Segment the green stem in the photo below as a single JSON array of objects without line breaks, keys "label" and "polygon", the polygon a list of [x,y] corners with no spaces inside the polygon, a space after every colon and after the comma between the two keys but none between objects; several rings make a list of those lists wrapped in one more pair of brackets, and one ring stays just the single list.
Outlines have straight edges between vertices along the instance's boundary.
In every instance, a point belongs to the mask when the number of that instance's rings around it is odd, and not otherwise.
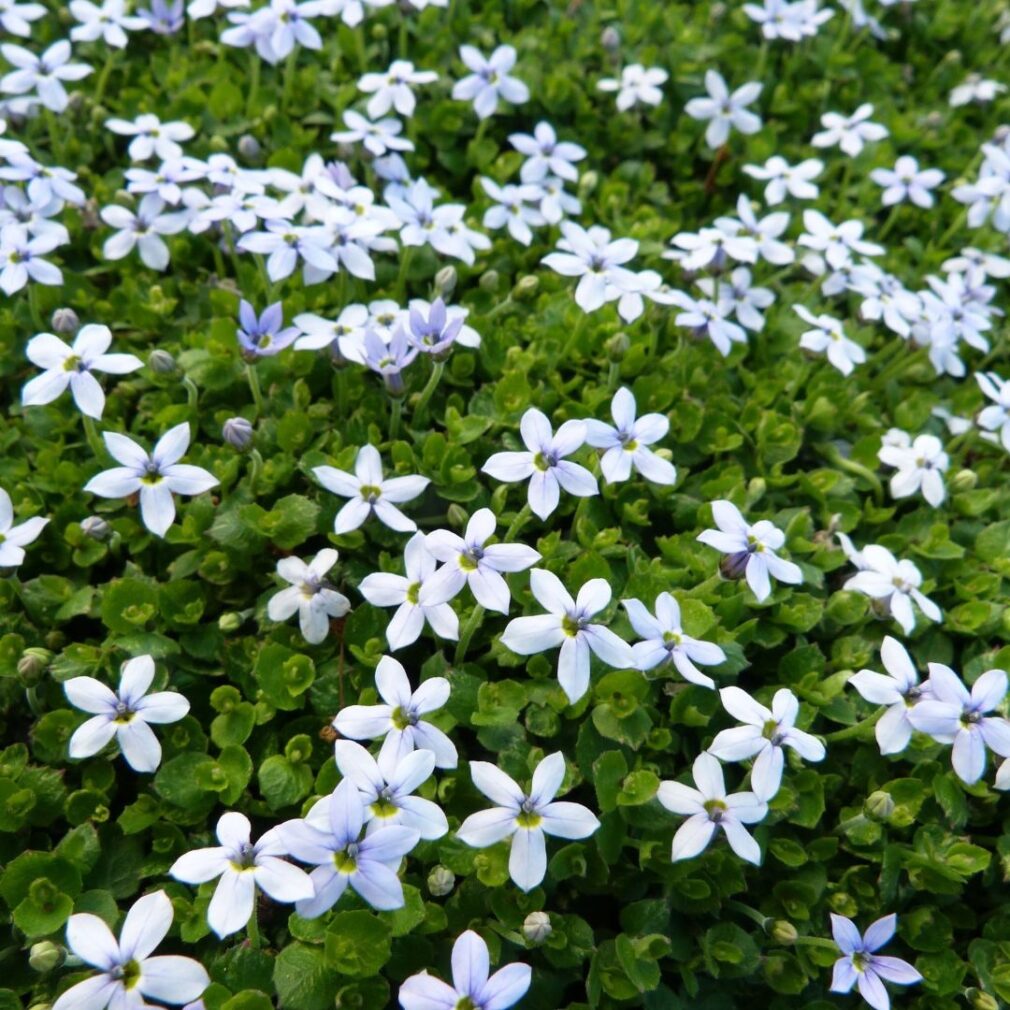
[{"label": "green stem", "polygon": [[254,47],[250,49],[250,59],[249,88],[246,107],[246,118],[251,120],[258,95],[260,76],[260,68],[261,60]]},{"label": "green stem", "polygon": [[182,380],[182,384],[186,390],[188,407],[194,423],[198,420],[199,412],[198,413],[199,392],[197,387],[192,379],[188,376],[184,376]]},{"label": "green stem", "polygon": [[872,733],[867,733],[867,729],[872,730],[887,708],[881,708],[877,712],[853,725],[826,735],[823,739],[828,743],[836,743],[851,739],[872,739]]},{"label": "green stem", "polygon": [[234,233],[230,222],[224,221],[222,224],[222,231],[225,239],[235,275],[235,280],[240,282],[239,260],[234,237]]},{"label": "green stem", "polygon": [[44,113],[49,141],[50,151],[56,164],[63,165],[63,146],[60,137],[60,132],[58,123],[54,114],[50,109],[44,108]]},{"label": "green stem", "polygon": [[37,686],[27,687],[25,691],[27,703],[34,716],[41,716],[43,713],[43,707],[38,696],[38,690]]},{"label": "green stem", "polygon": [[94,419],[86,415],[83,415],[83,421],[86,438],[88,443],[96,457],[100,460],[105,460],[106,452],[104,442],[100,436]]},{"label": "green stem", "polygon": [[405,298],[407,283],[407,276],[413,253],[413,247],[409,246],[405,246],[401,249],[400,260],[400,266],[396,282],[396,299],[402,303]]},{"label": "green stem", "polygon": [[445,364],[443,360],[435,360],[433,364],[432,370],[428,380],[421,392],[418,400],[414,408],[414,425],[415,429],[423,424],[426,418],[428,404],[444,372]]},{"label": "green stem", "polygon": [[620,379],[620,364],[617,362],[610,362],[609,366],[608,375],[607,386],[609,390],[614,390],[619,385]]},{"label": "green stem", "polygon": [[861,477],[869,483],[873,491],[876,500],[879,504],[883,499],[883,487],[876,473],[854,460],[842,456],[837,447],[829,443],[816,446],[817,450],[830,462],[836,466],[848,472]]},{"label": "green stem", "polygon": [[402,397],[391,397],[389,434],[389,441],[392,442],[398,439],[400,430],[402,413]]},{"label": "green stem", "polygon": [[835,942],[826,938],[802,936],[798,936],[793,942],[794,944],[829,949],[837,952],[838,948]]},{"label": "green stem", "polygon": [[95,105],[100,105],[103,99],[106,87],[110,76],[117,59],[118,53],[118,49],[110,49],[105,60],[104,65],[98,79],[93,99]]},{"label": "green stem", "polygon": [[254,448],[249,452],[249,492],[251,497],[255,498],[257,485],[260,474],[262,470],[263,462],[262,456],[258,450]]},{"label": "green stem", "polygon": [[281,107],[282,111],[286,111],[290,104],[295,66],[297,47],[295,47],[288,56],[284,64]]},{"label": "green stem", "polygon": [[254,892],[253,909],[247,926],[248,940],[251,948],[255,950],[259,950],[261,943],[257,915],[258,911],[257,906],[257,897]]},{"label": "green stem", "polygon": [[481,605],[477,604],[475,608],[463,629],[454,656],[454,664],[458,666],[461,664],[466,653],[470,642],[481,621],[484,614],[484,609]]},{"label": "green stem", "polygon": [[877,241],[882,242],[886,239],[898,219],[901,203],[894,204],[880,231],[876,236]]},{"label": "green stem", "polygon": [[718,569],[715,574],[711,576],[687,592],[687,596],[694,597],[701,596],[709,590],[725,581],[720,571]]},{"label": "green stem", "polygon": [[746,916],[758,925],[764,929],[765,925],[769,918],[758,911],[747,905],[735,900],[726,901],[726,907],[736,911]]},{"label": "green stem", "polygon": [[41,309],[39,298],[38,284],[30,280],[27,286],[28,290],[29,309],[32,321],[37,333],[46,330],[45,323]]},{"label": "green stem", "polygon": [[502,539],[502,543],[511,543],[513,542],[532,515],[532,511],[528,501],[517,514],[508,528]]},{"label": "green stem", "polygon": [[257,373],[253,364],[247,362],[245,368],[248,383],[253,399],[256,411],[256,415],[257,419],[264,414],[264,405],[262,393]]}]

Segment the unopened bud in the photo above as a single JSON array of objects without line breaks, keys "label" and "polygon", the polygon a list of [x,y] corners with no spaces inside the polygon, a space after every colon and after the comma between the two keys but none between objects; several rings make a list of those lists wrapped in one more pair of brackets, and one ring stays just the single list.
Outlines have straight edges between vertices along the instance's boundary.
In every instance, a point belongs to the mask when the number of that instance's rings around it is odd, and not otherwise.
[{"label": "unopened bud", "polygon": [[244,158],[248,160],[253,160],[258,158],[261,152],[261,146],[257,138],[249,134],[244,134],[239,139],[237,145],[238,153]]},{"label": "unopened bud", "polygon": [[973,471],[969,469],[960,469],[951,480],[951,490],[956,493],[966,492],[972,490],[977,486],[978,480],[978,475]]},{"label": "unopened bud", "polygon": [[384,381],[386,390],[388,395],[395,399],[401,398],[405,395],[406,389],[402,374],[400,371],[393,373],[388,373],[384,375]]},{"label": "unopened bud", "polygon": [[169,353],[161,349],[157,349],[152,351],[148,358],[148,367],[156,374],[166,376],[175,374],[178,370],[177,364],[173,356]]},{"label": "unopened bud", "polygon": [[739,580],[744,578],[749,561],[753,555],[746,550],[732,554],[724,555],[720,560],[719,567],[721,575],[727,580]]},{"label": "unopened bud", "polygon": [[599,181],[599,174],[594,170],[588,170],[580,176],[578,184],[578,192],[580,197],[584,199],[596,189]]},{"label": "unopened bud", "polygon": [[1002,125],[997,127],[994,133],[994,139],[999,143],[1003,143],[1010,135],[1010,126],[1006,125]]},{"label": "unopened bud", "polygon": [[553,931],[548,913],[541,911],[535,911],[528,914],[523,922],[522,931],[525,938],[529,943],[541,944],[550,936]]},{"label": "unopened bud", "polygon": [[41,973],[47,973],[54,970],[62,965],[66,957],[66,949],[61,946],[50,941],[43,941],[33,945],[30,949],[29,956],[29,965],[35,971]]},{"label": "unopened bud", "polygon": [[17,672],[23,685],[27,687],[36,685],[47,669],[52,659],[52,653],[47,649],[35,647],[30,647],[24,651],[17,664]]},{"label": "unopened bud", "polygon": [[76,333],[80,326],[80,322],[79,318],[72,308],[58,308],[53,313],[51,317],[51,327],[55,333],[68,334]]},{"label": "unopened bud", "polygon": [[539,287],[539,278],[535,275],[523,275],[514,286],[513,297],[518,300],[522,300],[532,298],[536,293]]},{"label": "unopened bud", "polygon": [[430,872],[427,879],[428,890],[433,896],[440,897],[448,895],[453,890],[455,883],[455,876],[452,871],[442,865],[437,865]]},{"label": "unopened bud", "polygon": [[102,517],[95,515],[84,518],[80,525],[85,535],[94,540],[101,542],[107,540],[113,530],[108,522]]},{"label": "unopened bud", "polygon": [[626,333],[622,332],[618,332],[608,339],[606,343],[606,349],[609,360],[613,362],[618,363],[622,360],[629,349],[631,345],[630,339]]},{"label": "unopened bud", "polygon": [[457,287],[458,275],[456,268],[452,265],[448,265],[439,270],[436,274],[434,280],[434,286],[436,294],[443,298],[449,297]]},{"label": "unopened bud", "polygon": [[231,633],[237,631],[243,623],[241,615],[235,612],[227,612],[220,615],[218,621],[219,630],[225,633]]},{"label": "unopened bud", "polygon": [[965,993],[969,1006],[974,1010],[998,1010],[999,1004],[995,997],[988,993],[978,988],[969,988]]},{"label": "unopened bud", "polygon": [[229,445],[239,451],[245,451],[253,444],[254,430],[252,424],[244,418],[236,416],[225,421],[222,427],[222,438]]},{"label": "unopened bud", "polygon": [[785,920],[774,920],[771,925],[767,930],[768,934],[775,942],[783,944],[792,944],[798,939],[798,932],[793,924]]},{"label": "unopened bud", "polygon": [[894,812],[896,804],[892,796],[885,791],[877,790],[870,794],[864,805],[864,811],[867,817],[874,820],[887,820]]},{"label": "unopened bud", "polygon": [[464,529],[468,523],[468,515],[465,509],[457,503],[453,503],[448,507],[447,514],[448,522],[451,527],[457,529]]},{"label": "unopened bud", "polygon": [[610,54],[614,54],[619,50],[621,43],[621,38],[620,33],[614,25],[609,25],[602,30],[600,41],[602,48]]},{"label": "unopened bud", "polygon": [[215,134],[210,137],[209,144],[210,150],[215,153],[225,153],[230,150],[230,146],[228,140],[219,134]]},{"label": "unopened bud", "polygon": [[479,280],[479,285],[481,289],[487,292],[493,292],[498,289],[500,278],[498,272],[494,270],[487,270],[481,276]]}]

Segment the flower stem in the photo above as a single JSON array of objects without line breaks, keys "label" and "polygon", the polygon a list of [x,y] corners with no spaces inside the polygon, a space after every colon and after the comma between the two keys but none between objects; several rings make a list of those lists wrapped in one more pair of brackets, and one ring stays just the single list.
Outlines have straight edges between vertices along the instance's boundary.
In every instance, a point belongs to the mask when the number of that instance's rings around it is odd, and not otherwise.
[{"label": "flower stem", "polygon": [[255,48],[250,48],[250,62],[251,64],[249,76],[248,95],[246,109],[246,117],[250,119],[252,118],[258,94],[260,74],[260,68],[261,60]]},{"label": "flower stem", "polygon": [[98,79],[96,89],[93,95],[93,101],[96,106],[101,105],[106,87],[110,76],[114,66],[117,61],[118,50],[113,48],[109,50],[103,67]]},{"label": "flower stem", "polygon": [[193,380],[188,376],[184,376],[182,382],[187,394],[187,401],[190,413],[195,424],[198,419],[199,413],[198,409],[199,393],[198,389]]},{"label": "flower stem", "polygon": [[873,728],[887,709],[881,707],[878,711],[853,725],[826,735],[822,738],[828,743],[836,743],[851,739],[868,739],[873,735],[865,731]]},{"label": "flower stem", "polygon": [[477,604],[475,608],[463,629],[454,656],[454,664],[458,666],[461,664],[466,653],[470,642],[475,632],[480,624],[484,614],[484,609],[481,605]]},{"label": "flower stem", "polygon": [[86,438],[88,443],[95,455],[99,460],[103,460],[106,456],[106,452],[103,440],[100,436],[94,419],[86,415],[83,415],[83,421]]},{"label": "flower stem", "polygon": [[399,436],[402,412],[402,398],[398,397],[391,398],[389,437],[390,442],[395,441]]},{"label": "flower stem", "polygon": [[425,386],[422,390],[414,410],[414,426],[418,427],[425,423],[428,403],[443,374],[445,366],[443,361],[434,361],[431,373]]},{"label": "flower stem", "polygon": [[283,112],[288,109],[290,102],[294,76],[297,47],[295,47],[288,56],[285,62],[283,73],[281,108]]},{"label": "flower stem", "polygon": [[396,298],[399,302],[403,302],[406,294],[407,276],[413,252],[413,247],[409,246],[402,247],[400,258],[400,266],[396,283]]},{"label": "flower stem", "polygon": [[826,938],[803,936],[799,936],[792,942],[797,945],[802,945],[827,949],[838,952],[838,946],[834,941]]},{"label": "flower stem", "polygon": [[503,543],[511,543],[533,515],[528,501],[516,515],[506,532],[503,538]]},{"label": "flower stem", "polygon": [[255,498],[257,484],[263,465],[263,460],[261,455],[258,450],[254,448],[249,452],[249,492],[251,497]]},{"label": "flower stem", "polygon": [[259,949],[261,945],[257,914],[258,914],[257,903],[257,896],[254,891],[253,909],[247,927],[248,939],[251,949]]},{"label": "flower stem", "polygon": [[46,329],[39,300],[38,285],[30,281],[27,286],[28,292],[29,308],[32,322],[37,332],[41,332]]},{"label": "flower stem", "polygon": [[878,504],[883,500],[883,489],[879,478],[873,471],[854,460],[842,456],[837,447],[828,442],[817,447],[818,451],[831,463],[848,472],[861,477],[869,483],[873,491],[876,500]]},{"label": "flower stem", "polygon": [[255,406],[257,419],[264,414],[264,407],[263,398],[259,381],[254,365],[251,363],[246,363],[245,370],[248,383],[253,399]]}]

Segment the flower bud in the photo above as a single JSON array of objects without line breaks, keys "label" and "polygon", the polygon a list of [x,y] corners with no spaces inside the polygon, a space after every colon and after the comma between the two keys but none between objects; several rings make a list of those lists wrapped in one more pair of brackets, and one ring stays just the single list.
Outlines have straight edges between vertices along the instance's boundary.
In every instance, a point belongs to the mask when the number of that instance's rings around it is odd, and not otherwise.
[{"label": "flower bud", "polygon": [[453,265],[448,265],[439,270],[435,275],[434,284],[435,292],[439,297],[446,298],[450,296],[456,288],[458,279],[458,274],[456,269]]},{"label": "flower bud", "polygon": [[630,338],[623,332],[618,332],[608,339],[606,343],[606,349],[608,358],[611,362],[618,363],[621,361],[631,346]]},{"label": "flower bud", "polygon": [[384,375],[384,381],[387,393],[391,398],[399,398],[405,395],[406,389],[401,371]]},{"label": "flower bud", "polygon": [[596,189],[599,181],[599,174],[594,170],[588,170],[581,175],[578,184],[578,193],[580,198],[584,199]]},{"label": "flower bud", "polygon": [[430,872],[427,879],[427,883],[429,891],[433,896],[440,897],[448,895],[453,890],[455,882],[455,877],[452,871],[442,865],[437,865]]},{"label": "flower bud", "polygon": [[730,580],[739,580],[744,578],[747,566],[752,554],[746,550],[735,553],[722,556],[719,565],[720,572],[723,578]]},{"label": "flower bud", "polygon": [[767,930],[769,936],[776,942],[782,944],[791,944],[795,942],[798,937],[798,932],[793,924],[785,920],[774,920]]},{"label": "flower bud", "polygon": [[972,470],[966,468],[958,471],[953,477],[950,484],[952,492],[959,493],[972,490],[977,486],[978,480],[978,475]]},{"label": "flower bud", "polygon": [[59,945],[47,940],[35,944],[30,948],[29,957],[29,965],[35,971],[43,974],[54,970],[62,965],[66,957],[66,949]]},{"label": "flower bud", "polygon": [[997,1000],[990,994],[980,989],[972,987],[965,991],[965,995],[968,1003],[972,1010],[998,1010],[999,1004]]},{"label": "flower bud", "polygon": [[80,326],[80,322],[79,318],[72,308],[58,308],[53,313],[50,320],[53,331],[60,334],[71,334],[76,333]]},{"label": "flower bud", "polygon": [[30,647],[24,651],[17,664],[17,672],[22,684],[27,687],[33,686],[39,683],[40,679],[47,669],[52,659],[52,653],[46,649],[35,647]]},{"label": "flower bud", "polygon": [[447,511],[448,522],[451,527],[457,529],[464,529],[468,522],[468,515],[465,509],[457,503],[453,503],[449,507]]},{"label": "flower bud", "polygon": [[518,280],[513,289],[513,297],[517,300],[524,300],[532,298],[538,290],[539,286],[539,278],[534,275],[525,275]]},{"label": "flower bud", "polygon": [[487,270],[481,276],[479,280],[479,285],[481,289],[487,292],[493,292],[498,289],[500,278],[498,272],[494,270]]},{"label": "flower bud", "polygon": [[621,44],[621,37],[617,28],[612,25],[608,25],[603,29],[600,39],[600,44],[605,51],[612,55],[616,53],[619,49]]},{"label": "flower bud", "polygon": [[177,364],[173,356],[169,353],[161,349],[157,349],[152,351],[148,358],[148,367],[157,375],[169,376],[175,374],[178,370]]},{"label": "flower bud", "polygon": [[248,160],[254,160],[258,158],[261,152],[261,146],[257,138],[249,134],[244,134],[239,139],[237,145],[238,153],[244,158]]},{"label": "flower bud", "polygon": [[244,418],[236,416],[225,421],[222,427],[222,438],[229,445],[241,452],[249,449],[252,444],[254,436],[254,430],[252,424]]},{"label": "flower bud", "polygon": [[994,132],[994,138],[997,143],[1001,144],[1005,142],[1010,135],[1010,126],[1006,125],[1000,125]]},{"label": "flower bud", "polygon": [[892,796],[885,791],[877,790],[870,794],[864,805],[864,811],[866,816],[871,819],[880,821],[887,820],[894,812],[896,804]]},{"label": "flower bud", "polygon": [[227,153],[230,149],[230,145],[226,138],[218,134],[215,134],[210,137],[209,144],[210,150],[216,153]]},{"label": "flower bud", "polygon": [[541,944],[550,936],[553,931],[548,913],[541,911],[533,911],[526,916],[522,928],[523,935],[528,942],[535,944]]},{"label": "flower bud", "polygon": [[243,623],[241,615],[235,612],[227,612],[220,615],[218,621],[219,630],[225,633],[231,633],[237,631]]},{"label": "flower bud", "polygon": [[94,540],[101,542],[105,541],[111,535],[112,529],[108,521],[101,517],[96,515],[92,515],[84,519],[80,524],[81,528],[85,535]]}]

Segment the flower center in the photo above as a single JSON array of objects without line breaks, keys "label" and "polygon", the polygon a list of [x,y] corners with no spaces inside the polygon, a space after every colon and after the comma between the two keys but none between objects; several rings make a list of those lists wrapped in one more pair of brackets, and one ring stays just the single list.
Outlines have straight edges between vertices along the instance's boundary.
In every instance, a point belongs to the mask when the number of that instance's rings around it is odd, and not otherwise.
[{"label": "flower center", "polygon": [[117,724],[125,725],[134,719],[134,713],[126,702],[122,701],[118,701],[114,708],[115,713],[114,720]]},{"label": "flower center", "polygon": [[402,731],[410,727],[417,725],[420,720],[418,714],[412,711],[406,710],[402,707],[398,706],[393,712],[391,716],[391,721],[396,729]]},{"label": "flower center", "polygon": [[717,799],[710,799],[705,802],[704,809],[708,814],[711,821],[715,823],[720,823],[729,809],[724,801]]},{"label": "flower center", "polygon": [[359,843],[351,843],[343,850],[334,853],[333,858],[334,864],[338,872],[342,874],[349,875],[353,874],[357,868],[357,858],[359,850]]},{"label": "flower center", "polygon": [[413,605],[417,605],[419,600],[419,594],[421,587],[421,582],[414,582],[409,585],[406,592],[406,601]]},{"label": "flower center", "polygon": [[362,485],[360,488],[360,494],[369,504],[373,504],[381,497],[381,488],[373,485]]},{"label": "flower center", "polygon": [[108,974],[111,979],[118,981],[122,984],[125,989],[130,990],[139,982],[141,975],[141,968],[137,961],[132,959],[124,965],[115,965],[110,968]]},{"label": "flower center", "polygon": [[585,628],[586,624],[585,620],[580,617],[567,614],[562,619],[561,625],[564,633],[570,637],[575,637]]}]

